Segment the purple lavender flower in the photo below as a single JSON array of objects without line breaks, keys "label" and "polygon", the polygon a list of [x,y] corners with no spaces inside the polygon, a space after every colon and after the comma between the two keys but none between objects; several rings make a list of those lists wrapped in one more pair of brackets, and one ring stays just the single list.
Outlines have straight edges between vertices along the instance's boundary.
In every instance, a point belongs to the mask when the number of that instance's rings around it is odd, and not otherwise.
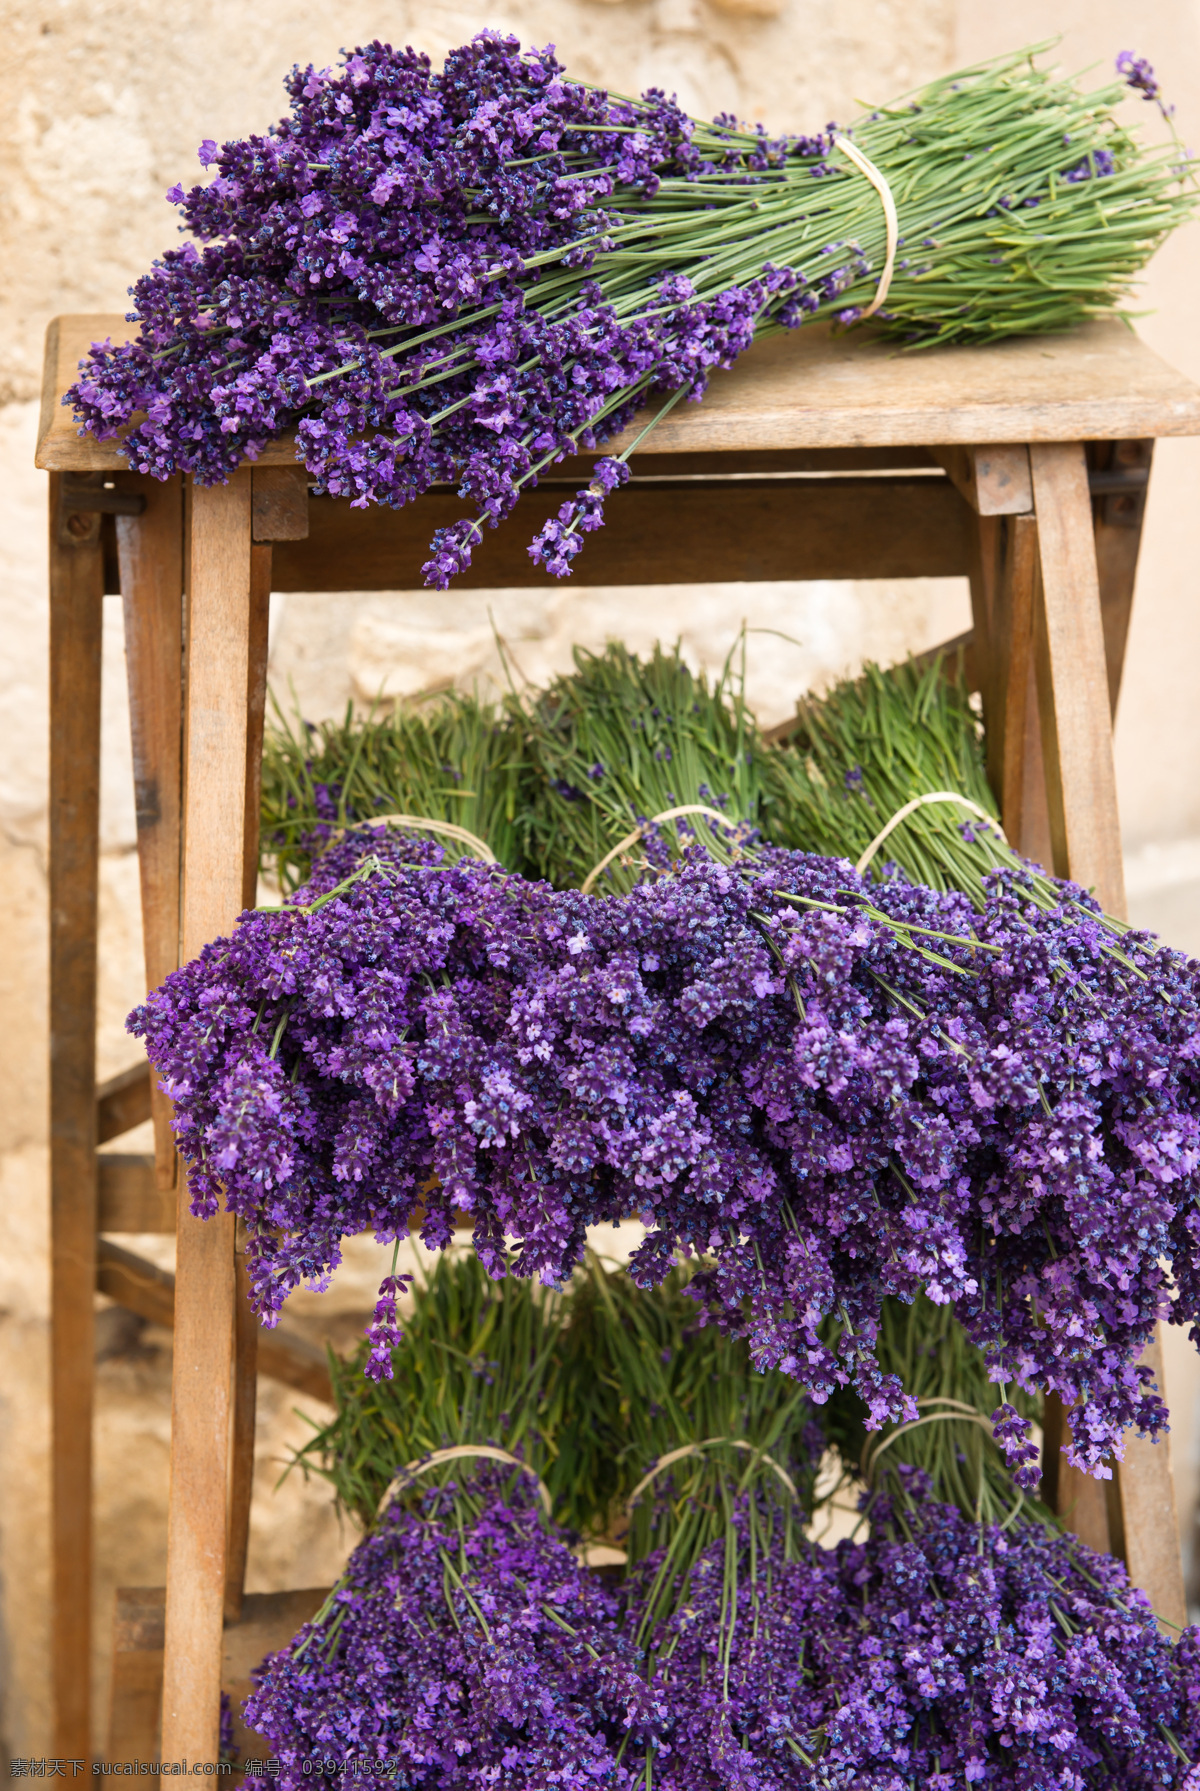
[{"label": "purple lavender flower", "polygon": [[[560,1281],[579,1260],[587,1226],[638,1214],[649,1228],[632,1266],[644,1286],[659,1282],[679,1249],[705,1259],[693,1288],[703,1311],[748,1338],[755,1363],[794,1375],[822,1402],[840,1384],[857,1388],[877,1424],[910,1414],[902,1388],[879,1368],[874,1346],[884,1295],[950,1302],[998,1383],[1057,1392],[1074,1411],[1070,1459],[1104,1475],[1130,1424],[1156,1436],[1167,1415],[1140,1356],[1159,1318],[1200,1327],[1200,971],[1139,933],[1124,934],[1119,951],[1090,897],[1068,883],[1053,913],[1024,898],[1020,873],[995,876],[984,908],[895,880],[868,887],[845,863],[770,849],[727,867],[694,850],[625,897],[582,897],[466,860],[449,867],[432,843],[347,837],[323,859],[299,906],[244,916],[236,932],[172,975],[130,1019],[171,1097],[196,1213],[226,1205],[247,1221],[254,1304],[270,1324],[293,1286],[328,1275],[346,1234],[400,1235],[418,1212],[430,1247],[450,1241],[457,1211],[473,1215],[475,1248],[491,1273],[506,1272],[506,1236],[517,1241],[512,1271]],[[1023,1485],[1036,1477],[1021,1421],[1002,1414],[1001,1439]]]},{"label": "purple lavender flower", "polygon": [[[898,1497],[874,1501],[869,1539],[789,1559],[779,1540],[751,1555],[744,1502],[727,1535],[702,1558],[655,1637],[650,1659],[667,1723],[655,1740],[653,1783],[661,1791],[906,1791],[915,1784],[953,1791],[980,1784],[1005,1791],[1111,1791],[1114,1786],[1193,1788],[1200,1749],[1200,1632],[1189,1628],[1176,1643],[1161,1635],[1143,1595],[1131,1588],[1121,1564],[1034,1524],[981,1529],[952,1507],[929,1502],[922,1476],[905,1469]],[[737,1552],[738,1600],[730,1600],[727,1550]]]},{"label": "purple lavender flower", "polygon": [[633,1786],[633,1774],[618,1761],[621,1738],[631,1723],[653,1720],[651,1700],[616,1621],[615,1600],[543,1518],[525,1477],[481,1466],[460,1480],[391,1506],[375,1530],[357,1547],[325,1607],[286,1648],[263,1661],[245,1707],[246,1721],[279,1758],[281,1791],[299,1791],[324,1770],[354,1786],[373,1765],[379,1780],[421,1791],[504,1785],[534,1791],[553,1785],[569,1791]]},{"label": "purple lavender flower", "polygon": [[1160,85],[1152,67],[1146,59],[1136,57],[1132,51],[1124,50],[1118,54],[1115,65],[1118,73],[1122,75],[1131,88],[1141,93],[1144,100],[1155,102],[1165,118],[1169,119],[1175,111],[1174,105],[1167,106],[1162,99]]}]

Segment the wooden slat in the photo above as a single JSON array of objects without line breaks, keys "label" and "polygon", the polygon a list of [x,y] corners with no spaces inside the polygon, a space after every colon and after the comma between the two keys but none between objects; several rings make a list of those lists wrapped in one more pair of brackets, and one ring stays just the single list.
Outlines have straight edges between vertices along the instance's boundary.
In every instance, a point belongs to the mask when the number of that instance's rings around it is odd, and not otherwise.
[{"label": "wooden slat", "polygon": [[174,1323],[175,1297],[175,1278],[171,1273],[102,1236],[97,1243],[95,1284],[97,1290],[123,1307],[150,1322],[171,1329]]},{"label": "wooden slat", "polygon": [[131,1130],[151,1117],[150,1065],[143,1061],[107,1080],[96,1088],[96,1122],[98,1143],[105,1143]]},{"label": "wooden slat", "polygon": [[1040,554],[1039,600],[1035,600],[1035,636],[1040,717],[1055,872],[1092,889],[1104,909],[1119,918],[1125,914],[1125,899],[1112,746],[1111,718],[1086,463],[1082,444],[1034,444],[1031,454]]},{"label": "wooden slat", "polygon": [[[165,1592],[162,1588],[118,1588],[115,1607],[112,1696],[107,1757],[109,1761],[157,1761],[160,1756],[159,1710],[163,1677]],[[222,1686],[229,1696],[234,1718],[234,1740],[241,1761],[266,1758],[268,1748],[262,1736],[246,1729],[241,1721],[241,1705],[251,1688],[251,1673],[267,1654],[282,1649],[325,1600],[327,1587],[249,1595],[241,1620],[227,1627],[223,1637]],[[269,1784],[266,1777],[251,1783]]]},{"label": "wooden slat", "polygon": [[[1040,580],[1035,595],[1035,652],[1041,734],[1055,872],[1092,888],[1106,912],[1124,919],[1125,899],[1112,753],[1110,692],[1085,456],[1082,444],[1032,445],[1031,460],[1039,534]],[[1125,1460],[1104,1497],[1104,1520],[1099,1515],[1100,1494],[1063,1462],[1059,1469],[1058,1501],[1072,1528],[1090,1527],[1106,1546],[1125,1554],[1130,1573],[1161,1617],[1177,1622],[1186,1605],[1166,1442],[1155,1445],[1129,1438]],[[1161,1387],[1162,1368],[1156,1340],[1149,1357]]]},{"label": "wooden slat", "polygon": [[117,1588],[115,1602],[109,1724],[106,1758],[109,1763],[132,1761],[156,1762],[160,1757],[162,1674],[165,1604],[164,1588]]},{"label": "wooden slat", "polygon": [[[102,1236],[97,1245],[96,1289],[107,1297],[149,1321],[169,1329],[175,1324],[175,1277],[169,1272]],[[326,1356],[313,1342],[284,1326],[262,1332],[257,1364],[259,1372],[313,1398],[332,1404],[332,1385]]]},{"label": "wooden slat", "polygon": [[[1101,497],[1094,503],[1094,532],[1111,709],[1114,719],[1120,691],[1142,533],[1146,491],[1135,488]],[[1148,485],[1152,462],[1153,440],[1117,442],[1098,451],[1108,458],[1107,472],[1136,472],[1144,475]]]},{"label": "wooden slat", "polygon": [[254,1471],[259,1323],[249,1304],[250,1282],[246,1264],[244,1228],[239,1224],[235,1255],[235,1321],[232,1431],[225,1578],[224,1615],[226,1624],[238,1621],[242,1609],[248,1550]]},{"label": "wooden slat", "polygon": [[268,543],[280,540],[305,539],[308,532],[308,474],[302,466],[284,467],[256,467],[252,471],[252,535],[255,542]]},{"label": "wooden slat", "polygon": [[[243,1227],[234,1252],[236,1272],[232,1431],[224,1605],[225,1622],[236,1621],[241,1611],[248,1547],[253,1479],[259,1337],[261,1328],[249,1305],[249,1278],[245,1264]],[[251,582],[247,674],[247,723],[242,905],[248,908],[254,904],[257,887],[262,745],[266,699],[270,593],[272,578],[272,546],[255,544],[251,551]],[[257,471],[253,477],[256,508],[261,475]],[[307,529],[307,492],[305,488],[305,525]]]},{"label": "wooden slat", "polygon": [[97,1105],[95,1075],[95,1035],[102,592],[103,581],[99,529],[86,529],[78,540],[59,522],[59,478],[50,480],[49,533],[50,629],[49,904],[50,938],[50,1138],[53,1637],[54,1751],[65,1756],[87,1757],[90,1741],[90,1632],[93,1361],[93,1288],[95,1272]]},{"label": "wooden slat", "polygon": [[161,1188],[157,1179],[155,1157],[145,1154],[125,1154],[101,1152],[97,1157],[98,1185],[97,1196],[97,1230],[102,1233],[155,1233],[172,1236],[175,1230],[176,1202],[174,1190]]},{"label": "wooden slat", "polygon": [[[124,621],[146,980],[148,990],[157,987],[179,962],[182,787],[181,772],[182,735],[183,515],[181,479],[160,482],[127,473],[119,487],[142,496],[146,507],[140,515],[117,517],[116,527]],[[151,1093],[159,1187],[172,1190],[176,1184],[177,1162],[171,1126],[170,1102],[152,1078]]]},{"label": "wooden slat", "polygon": [[[1169,1625],[1181,1627],[1189,1621],[1181,1565],[1178,1523],[1170,1458],[1170,1438],[1164,1437],[1156,1443],[1130,1434],[1126,1441],[1126,1454],[1116,1476],[1124,1556],[1133,1582],[1148,1592],[1157,1615]],[[1165,1385],[1160,1327],[1141,1360],[1152,1368],[1159,1391],[1169,1404],[1168,1390]]]},{"label": "wooden slat", "polygon": [[[187,1187],[181,1183],[179,1200],[162,1748],[167,1756],[215,1760],[225,1571],[230,1402],[234,1320],[233,1219],[224,1212],[204,1222],[191,1215]],[[186,578],[188,601],[185,740],[184,849],[181,942],[185,961],[232,926],[242,906],[251,548],[251,483],[245,469],[224,486],[191,489]]]},{"label": "wooden slat", "polygon": [[986,741],[989,779],[1000,806],[1003,825],[1014,845],[1028,837],[1029,827],[1025,813],[1026,723],[1033,672],[1034,610],[1039,564],[1037,521],[1030,515],[1006,518],[998,525],[993,614],[994,650],[993,689]]},{"label": "wooden slat", "polygon": [[[947,478],[903,476],[798,480],[744,479],[715,488],[702,482],[634,481],[608,500],[605,528],[589,535],[573,567],[574,585],[597,585],[961,575],[969,569],[969,509]],[[275,545],[273,585],[277,591],[344,590],[351,564],[355,590],[394,590],[418,587],[433,531],[465,515],[463,499],[431,492],[397,513],[380,507],[356,511],[348,500],[312,499],[307,540]],[[514,514],[495,530],[486,530],[469,569],[455,580],[455,588],[521,587],[544,583],[549,574],[529,558],[529,544],[540,527],[563,504],[563,489],[541,489],[525,495]]]},{"label": "wooden slat", "polygon": [[989,731],[995,704],[996,669],[997,656],[994,640],[998,539],[1001,526],[997,518],[979,516],[972,512],[969,519],[970,560],[968,577],[972,615],[972,633],[985,725]]},{"label": "wooden slat", "polygon": [[1030,512],[1033,504],[1028,448],[1023,443],[940,447],[932,449],[934,456],[975,512],[983,518]]},{"label": "wooden slat", "polygon": [[[680,406],[649,436],[638,454],[962,443],[981,444],[1184,435],[1200,432],[1200,390],[1161,361],[1121,322],[1097,321],[1064,335],[901,353],[869,328],[834,334],[821,324],[760,342],[729,372],[715,372],[703,404]],[[44,405],[36,464],[61,471],[124,467],[116,446],[79,438],[68,411],[55,398],[75,380],[78,358],[95,338],[127,339],[132,328],[117,314],[58,318],[46,345],[53,397]],[[258,466],[294,464],[294,442],[287,435],[267,445]],[[641,416],[615,442],[617,452],[629,444],[648,418]]]}]

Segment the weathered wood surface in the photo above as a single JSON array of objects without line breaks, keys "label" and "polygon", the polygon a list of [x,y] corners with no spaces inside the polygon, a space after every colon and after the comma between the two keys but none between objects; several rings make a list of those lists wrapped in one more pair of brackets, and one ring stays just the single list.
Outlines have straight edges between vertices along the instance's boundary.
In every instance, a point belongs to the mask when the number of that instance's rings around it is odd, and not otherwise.
[{"label": "weathered wood surface", "polygon": [[[244,1227],[239,1225],[235,1251],[235,1285],[231,1449],[224,1602],[225,1623],[237,1621],[241,1610],[248,1547],[254,1461],[258,1350],[261,1328],[249,1304],[250,1283],[246,1264]],[[272,548],[269,542],[252,545],[247,662],[245,798],[244,802],[242,907],[253,907],[257,888],[262,746],[266,701],[270,590],[272,579]],[[252,529],[277,531],[272,538],[296,538],[294,496],[299,488],[304,500],[304,524],[307,531],[307,492],[289,471],[280,468],[269,487],[271,502],[260,516],[259,490],[271,474],[256,471],[253,477]],[[275,486],[285,482],[292,489],[279,494]]]},{"label": "weathered wood surface", "polygon": [[110,1078],[96,1089],[96,1112],[97,1143],[104,1143],[122,1135],[151,1117],[150,1072],[148,1062],[142,1061]]},{"label": "weathered wood surface", "polygon": [[1033,502],[1028,447],[1023,444],[997,444],[987,447],[957,445],[933,449],[935,457],[975,512],[982,517],[1020,514],[1031,510]]},{"label": "weathered wood surface", "polygon": [[1039,541],[1040,578],[1035,599],[1034,632],[1042,742],[1055,872],[1093,890],[1104,911],[1122,918],[1126,910],[1112,743],[1111,714],[1087,469],[1082,444],[1034,444],[1031,455]]},{"label": "weathered wood surface", "polygon": [[[156,1762],[161,1758],[159,1713],[162,1697],[165,1593],[163,1588],[118,1588],[114,1611],[112,1696],[106,1757],[109,1763],[132,1761]],[[269,1653],[284,1647],[327,1597],[327,1587],[248,1595],[241,1618],[224,1631],[221,1667],[222,1687],[229,1695],[234,1717],[234,1743],[240,1750],[239,1761],[267,1758],[269,1744],[241,1723],[241,1703],[251,1690],[250,1672]],[[240,1773],[221,1777],[222,1784],[240,1783]],[[266,1777],[250,1781],[260,1787],[271,1782]]]},{"label": "weathered wood surface", "polygon": [[[104,1236],[97,1244],[96,1288],[99,1292],[152,1323],[172,1329],[175,1315],[175,1276]],[[286,1325],[261,1332],[261,1344],[257,1352],[257,1371],[326,1404],[332,1404],[332,1388],[326,1355],[322,1349]],[[249,1320],[258,1328],[252,1313]]]},{"label": "weathered wood surface", "polygon": [[[639,455],[684,451],[932,443],[1012,443],[1194,434],[1200,432],[1200,389],[1168,367],[1119,321],[1100,321],[1061,336],[1012,339],[989,345],[902,352],[867,328],[834,335],[823,325],[757,343],[730,372],[716,372],[703,404],[679,406],[646,440]],[[127,340],[134,328],[117,315],[66,315],[49,327],[37,465],[56,470],[123,468],[116,445],[80,437],[60,395],[75,381],[79,359],[94,339]],[[258,465],[289,465],[295,458],[293,441],[284,436],[266,447]],[[648,420],[641,415],[616,442],[619,452]]]},{"label": "weathered wood surface", "polygon": [[[216,1758],[220,1647],[225,1587],[226,1521],[234,1315],[233,1219],[224,1212],[204,1222],[191,1214],[187,1186],[181,1177],[179,1193],[163,1719],[163,1748],[168,1757]],[[191,489],[186,586],[188,592],[185,751],[184,847],[181,944],[184,961],[231,927],[242,908],[251,590],[251,482],[248,468],[224,486]]]},{"label": "weathered wood surface", "polygon": [[[970,509],[946,477],[903,473],[888,478],[745,478],[714,489],[702,482],[635,479],[608,503],[605,527],[589,536],[571,575],[576,586],[833,578],[872,578],[961,575],[968,570]],[[312,499],[307,540],[275,544],[273,588],[279,591],[342,590],[351,576],[356,590],[410,589],[419,586],[433,531],[464,516],[464,502],[456,496],[430,492],[397,513],[381,507],[355,511],[348,500]],[[528,493],[510,518],[482,537],[468,570],[456,578],[455,589],[519,587],[543,583],[549,575],[527,552],[533,537],[573,488],[554,485]]]},{"label": "weathered wood surface", "polygon": [[1020,842],[1030,840],[1030,816],[1026,814],[1027,723],[1033,666],[1035,592],[1039,575],[1039,548],[1037,522],[1031,514],[1004,518],[996,530],[992,627],[993,640],[991,701],[987,711],[987,755],[989,779],[1000,806],[1003,823],[1012,843],[1022,849]]},{"label": "weathered wood surface", "polygon": [[102,1233],[136,1233],[173,1235],[176,1227],[176,1196],[173,1188],[164,1188],[159,1184],[154,1157],[143,1153],[118,1153],[100,1152],[97,1156],[97,1230]]},{"label": "weathered wood surface", "polygon": [[[118,480],[121,491],[141,495],[146,507],[140,515],[115,518],[123,608],[146,980],[148,990],[157,987],[179,963],[182,790],[183,499],[181,479],[163,482],[127,473]],[[177,1169],[169,1101],[152,1077],[150,1099],[154,1122],[158,1185],[165,1191],[175,1188]]]},{"label": "weathered wood surface", "polygon": [[302,465],[287,467],[255,467],[252,476],[252,538],[257,543],[304,539],[308,532],[308,476]]},{"label": "weathered wood surface", "polygon": [[59,513],[59,477],[51,479],[49,514],[50,649],[49,880],[50,1136],[52,1488],[54,1752],[86,1759],[90,1745],[90,1690],[92,1535],[93,1288],[95,1275],[97,1101],[95,1075],[96,929],[97,925],[101,655],[103,572],[97,519]]},{"label": "weathered wood surface", "polygon": [[[1154,444],[1151,439],[1096,444],[1092,451],[1098,464],[1089,481],[1094,493],[1094,532],[1111,710],[1115,719],[1121,684]],[[1104,492],[1096,488],[1126,477],[1131,483],[1127,489]]]},{"label": "weathered wood surface", "polygon": [[165,1593],[164,1588],[117,1588],[114,1611],[112,1669],[106,1761],[110,1764],[141,1761],[153,1763],[160,1759]]},{"label": "weathered wood surface", "polygon": [[[1170,1439],[1165,1436],[1156,1444],[1132,1434],[1127,1437],[1125,1459],[1115,1478],[1121,1530],[1121,1548],[1133,1582],[1148,1592],[1156,1614],[1170,1626],[1182,1627],[1189,1620],[1180,1557],[1178,1522],[1170,1458]],[[1161,1328],[1141,1359],[1152,1368],[1159,1392],[1170,1405],[1170,1391],[1165,1385]]]}]

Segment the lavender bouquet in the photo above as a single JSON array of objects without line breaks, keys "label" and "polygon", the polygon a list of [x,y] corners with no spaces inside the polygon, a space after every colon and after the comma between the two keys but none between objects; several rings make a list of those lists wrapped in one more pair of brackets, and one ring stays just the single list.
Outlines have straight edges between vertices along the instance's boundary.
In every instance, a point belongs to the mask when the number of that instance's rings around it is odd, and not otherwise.
[{"label": "lavender bouquet", "polygon": [[620,1741],[631,1725],[653,1723],[651,1700],[617,1620],[617,1601],[550,1526],[528,1481],[487,1465],[461,1463],[459,1477],[421,1496],[393,1503],[375,1530],[359,1545],[321,1611],[255,1672],[256,1688],[244,1705],[247,1724],[270,1742],[281,1766],[279,1786],[296,1790],[309,1784],[315,1764],[353,1785],[372,1777],[414,1791],[479,1791],[496,1784],[531,1791],[597,1791],[634,1782],[619,1760]]},{"label": "lavender bouquet", "polygon": [[[976,1784],[1013,1791],[1146,1791],[1156,1786],[1195,1791],[1200,1773],[1200,1639],[1192,1628],[1173,1643],[1160,1633],[1144,1596],[1130,1587],[1123,1566],[1037,1524],[982,1526],[929,1497],[929,1480],[910,1468],[871,1503],[869,1540],[790,1558],[779,1542],[753,1541],[744,1502],[730,1529],[693,1568],[686,1595],[653,1630],[654,1688],[667,1721],[648,1749],[653,1760],[641,1783],[665,1791],[963,1791]],[[730,1601],[731,1557],[736,1556],[741,1598]]]},{"label": "lavender bouquet", "polygon": [[[453,485],[473,512],[435,536],[424,576],[444,588],[480,539],[557,460],[601,445],[649,405],[647,427],[760,337],[823,315],[846,327],[875,311],[881,327],[904,340],[953,341],[1063,328],[1119,302],[1159,242],[1191,209],[1177,147],[1147,152],[1113,115],[1125,81],[1088,93],[1037,68],[1027,52],[940,81],[837,132],[789,137],[691,118],[657,89],[631,100],[570,79],[552,54],[485,31],[433,73],[427,57],[373,43],[348,54],[338,72],[295,69],[287,82],[291,111],[265,135],[200,149],[210,184],[170,193],[194,239],[169,252],[133,287],[138,338],[127,346],[96,345],[68,397],[83,428],[103,438],[119,433],[131,467],[163,478],[182,469],[211,484],[289,427],[318,491],[399,507],[436,483]],[[565,574],[645,431],[619,455],[597,460],[590,483],[544,527],[529,551],[554,574]],[[1158,92],[1149,67],[1125,55],[1121,73],[1149,98]]]},{"label": "lavender bouquet", "polygon": [[[1194,1325],[1200,1317],[1200,1261],[1196,1249],[1198,991],[1195,966],[1132,932],[1118,946],[1087,895],[1067,884],[1048,915],[1016,874],[996,873],[983,905],[894,881],[868,887],[845,863],[771,849],[734,867],[691,855],[656,882],[608,899],[558,892],[472,860],[444,866],[438,847],[391,839],[364,861],[360,838],[327,853],[303,903],[252,915],[167,980],[130,1019],[173,1100],[196,1213],[215,1212],[222,1196],[249,1227],[254,1301],[269,1323],[293,1285],[328,1274],[345,1233],[398,1237],[418,1213],[429,1245],[448,1243],[457,1210],[473,1214],[475,1248],[487,1269],[561,1279],[581,1257],[587,1225],[639,1213],[650,1229],[632,1265],[639,1281],[660,1282],[680,1247],[707,1259],[696,1288],[722,1322],[747,1337],[757,1366],[782,1368],[821,1401],[849,1380],[868,1402],[872,1424],[917,1414],[896,1379],[881,1372],[874,1345],[884,1296],[950,1301],[998,1382],[1057,1391],[1074,1412],[1071,1459],[1103,1475],[1129,1423],[1157,1434],[1166,1412],[1138,1359],[1158,1317]],[[1026,1485],[1037,1479],[1026,1421],[1002,1402],[996,1433]]]}]

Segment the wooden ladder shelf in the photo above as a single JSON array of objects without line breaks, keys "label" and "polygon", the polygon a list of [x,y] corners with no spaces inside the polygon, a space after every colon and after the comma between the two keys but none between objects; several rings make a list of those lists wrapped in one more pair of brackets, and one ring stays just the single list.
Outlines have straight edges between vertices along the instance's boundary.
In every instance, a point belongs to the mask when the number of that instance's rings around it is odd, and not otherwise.
[{"label": "wooden ladder shelf", "polygon": [[[96,1091],[95,1038],[101,597],[120,592],[124,606],[148,987],[223,932],[253,899],[269,591],[412,590],[433,528],[460,515],[460,499],[434,491],[397,513],[310,495],[287,438],[217,488],[132,475],[113,445],[79,437],[60,401],[90,341],[129,335],[117,316],[67,316],[50,326],[37,464],[50,472],[51,708],[51,1075],[55,1752],[81,1758],[89,1748],[93,1290],[150,1301],[175,1330],[161,1746],[164,1758],[215,1759],[225,1629],[241,1619],[258,1368],[315,1391],[320,1368],[297,1343],[262,1342],[245,1300],[233,1219],[195,1220],[177,1171],[165,1101],[134,1074]],[[577,585],[967,575],[973,600],[972,658],[986,714],[990,774],[1009,836],[1025,854],[1093,889],[1110,914],[1125,913],[1111,738],[1155,437],[1200,433],[1200,393],[1118,323],[1094,323],[1068,336],[900,355],[863,331],[834,336],[817,326],[755,347],[695,405],[675,410],[637,453],[634,477],[577,563]],[[1184,1621],[1184,1599],[1167,1446],[1134,1441],[1111,1489],[1053,1463],[1058,1508],[1093,1547],[1118,1549],[1164,1619]],[[479,549],[464,585],[499,588],[541,582],[525,544],[587,470],[584,458],[559,467]],[[97,1234],[145,1228],[177,1231],[177,1276],[146,1291],[121,1248]],[[156,1163],[96,1151],[153,1111]],[[121,1620],[140,1636],[157,1636],[153,1594],[146,1611]],[[1050,1443],[1062,1419],[1047,1412]]]}]

